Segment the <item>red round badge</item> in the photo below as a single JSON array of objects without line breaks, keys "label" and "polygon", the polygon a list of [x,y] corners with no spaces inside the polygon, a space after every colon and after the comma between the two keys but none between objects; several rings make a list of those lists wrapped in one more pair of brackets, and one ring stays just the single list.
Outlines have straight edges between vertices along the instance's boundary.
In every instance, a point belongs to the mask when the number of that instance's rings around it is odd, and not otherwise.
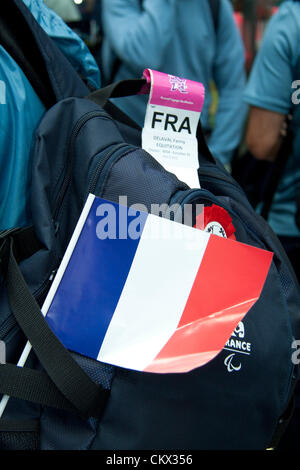
[{"label": "red round badge", "polygon": [[204,207],[204,213],[202,212],[196,217],[196,221],[195,228],[226,238],[236,240],[235,233],[236,230],[233,224],[230,216],[226,210],[221,207],[216,205]]}]

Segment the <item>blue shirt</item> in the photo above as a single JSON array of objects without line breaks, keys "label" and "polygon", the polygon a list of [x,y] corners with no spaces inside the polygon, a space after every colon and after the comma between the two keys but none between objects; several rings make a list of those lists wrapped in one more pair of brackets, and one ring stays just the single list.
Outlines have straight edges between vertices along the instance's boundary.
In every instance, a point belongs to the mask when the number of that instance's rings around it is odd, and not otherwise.
[{"label": "blue shirt", "polygon": [[[30,223],[29,201],[30,195],[31,165],[32,151],[34,143],[34,134],[39,122],[45,111],[44,107],[25,75],[11,56],[0,45],[0,173],[1,177],[0,192],[0,230],[16,227],[21,227]],[[69,29],[63,21],[51,10],[47,8],[41,0],[23,0],[43,28],[52,38],[76,69],[80,73],[87,78],[90,83],[96,87],[100,87],[100,74],[97,64],[81,39]]]},{"label": "blue shirt", "polygon": [[[104,45],[102,61],[103,74],[111,68],[113,60],[112,49],[122,62],[114,81],[140,77],[146,67],[204,83],[206,96],[201,118],[203,128],[210,128],[209,112],[211,103],[210,85],[212,78],[215,82],[219,93],[219,103],[213,133],[208,143],[213,155],[225,164],[230,162],[234,150],[239,144],[241,138],[247,106],[243,103],[243,94],[246,81],[244,65],[244,47],[234,20],[232,7],[229,0],[220,1],[219,20],[217,35],[215,31],[211,11],[207,0],[143,0],[143,12],[140,12],[140,0],[103,0],[102,18],[106,39]],[[143,127],[147,99],[144,95],[116,100],[116,104]]]},{"label": "blue shirt", "polygon": [[[297,85],[296,80],[300,80],[300,3],[288,1],[281,5],[279,11],[270,21],[266,30],[260,50],[257,56],[250,76],[245,95],[245,101],[250,105],[286,115],[290,112],[293,101],[298,100],[300,96],[299,89],[299,84],[297,88],[291,87]],[[293,150],[290,156],[272,205],[269,218],[269,222],[276,234],[286,236],[300,236],[300,231],[295,222],[296,207],[295,200],[296,189],[300,190],[300,105],[294,105],[294,115],[292,125],[294,136]]]}]

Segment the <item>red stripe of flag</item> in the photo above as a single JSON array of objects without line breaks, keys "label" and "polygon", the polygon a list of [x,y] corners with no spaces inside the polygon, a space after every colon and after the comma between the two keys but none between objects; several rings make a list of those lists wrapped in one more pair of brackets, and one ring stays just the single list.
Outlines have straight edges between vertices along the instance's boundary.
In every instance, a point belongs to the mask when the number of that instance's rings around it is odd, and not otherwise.
[{"label": "red stripe of flag", "polygon": [[211,235],[202,261],[193,285],[181,319],[175,332],[154,360],[145,370],[149,372],[168,372],[173,370],[184,372],[206,363],[217,355],[222,349],[236,327],[260,296],[272,259],[273,254],[269,252],[227,239]]}]

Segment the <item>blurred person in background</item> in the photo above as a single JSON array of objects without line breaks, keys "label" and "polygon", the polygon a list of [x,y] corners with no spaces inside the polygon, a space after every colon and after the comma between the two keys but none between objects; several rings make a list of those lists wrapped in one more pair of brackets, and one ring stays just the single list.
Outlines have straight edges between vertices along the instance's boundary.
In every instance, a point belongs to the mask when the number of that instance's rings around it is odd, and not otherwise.
[{"label": "blurred person in background", "polygon": [[[300,278],[300,224],[299,220],[300,170],[300,90],[299,86],[300,74],[300,3],[288,0],[280,6],[279,10],[270,21],[265,32],[261,47],[256,58],[245,94],[245,100],[250,106],[250,114],[246,138],[248,147],[254,157],[261,161],[276,161],[279,151],[285,138],[285,127],[286,117],[292,112],[291,128],[293,137],[291,144],[291,150],[287,158],[287,162],[270,210],[269,223],[280,239],[293,265],[299,280]],[[296,392],[294,414],[278,450],[300,450],[300,388],[298,384]]]},{"label": "blurred person in background", "polygon": [[55,11],[66,23],[80,21],[82,17],[81,16],[80,12],[77,6],[74,2],[74,0],[44,0],[45,5]]},{"label": "blurred person in background", "polygon": [[[31,155],[34,143],[34,134],[37,126],[45,112],[45,108],[23,71],[12,57],[0,43],[0,119],[1,123],[0,142],[0,162],[1,174],[0,197],[0,230],[5,230],[14,227],[22,227],[30,224],[29,201],[30,195]],[[54,41],[79,74],[93,88],[98,88],[100,84],[100,71],[95,61],[84,42],[72,31],[56,13],[48,8],[42,0],[23,0],[37,21],[45,31]],[[30,57],[31,64],[34,69],[34,57]]]},{"label": "blurred person in background", "polygon": [[[242,40],[234,20],[232,4],[229,0],[220,0],[216,31],[208,0],[143,0],[102,0],[102,18],[104,35],[102,52],[101,69],[106,83],[130,78],[137,78],[141,76],[144,69],[149,68],[203,83],[207,92],[201,117],[202,128],[208,137],[208,144],[213,155],[229,167],[234,152],[239,145],[242,134],[247,107],[243,102],[243,94],[246,80],[245,67],[245,54]],[[146,107],[147,97],[139,96],[117,99],[115,103],[141,126],[143,126]],[[215,84],[218,97],[217,111],[212,122],[210,112],[212,102],[211,83]]]},{"label": "blurred person in background", "polygon": [[271,207],[268,221],[275,232],[280,238],[295,269],[298,279],[300,279],[300,237],[299,206],[300,184],[300,107],[297,103],[297,98],[300,94],[295,87],[300,77],[300,3],[289,0],[282,4],[279,10],[269,22],[259,51],[253,66],[245,94],[245,100],[250,106],[249,122],[246,135],[247,147],[255,158],[261,161],[275,161],[284,138],[286,117],[292,112],[293,116],[291,124],[293,139],[291,143],[291,150]]},{"label": "blurred person in background", "polygon": [[101,0],[44,0],[44,3],[62,18],[67,25],[82,39],[89,49],[99,66],[100,66],[101,36],[102,36],[101,5]]}]

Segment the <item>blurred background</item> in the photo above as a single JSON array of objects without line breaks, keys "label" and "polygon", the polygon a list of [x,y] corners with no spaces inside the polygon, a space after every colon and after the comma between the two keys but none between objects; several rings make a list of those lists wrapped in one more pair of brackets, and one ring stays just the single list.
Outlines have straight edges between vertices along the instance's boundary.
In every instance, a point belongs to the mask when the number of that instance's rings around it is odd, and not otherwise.
[{"label": "blurred background", "polygon": [[[101,14],[101,6],[102,0],[44,0],[45,4],[56,12],[68,25],[73,30],[83,39],[96,60],[101,72],[101,43],[102,37]],[[266,26],[269,20],[277,11],[279,7],[285,0],[231,0],[234,11],[235,20],[239,31],[243,40],[245,51],[245,67],[248,76],[260,46]],[[209,115],[211,129],[214,125],[215,117],[218,106],[218,93],[215,84],[211,80],[210,89],[212,98]],[[241,143],[241,149],[244,149],[244,138]]]},{"label": "blurred background", "polygon": [[254,58],[259,48],[267,22],[272,15],[276,13],[280,4],[283,0],[233,0],[232,2],[238,27],[241,33],[244,42],[246,54],[246,67],[248,72],[250,71]]},{"label": "blurred background", "polygon": [[[101,0],[44,0],[47,6],[51,8],[58,13],[71,28],[78,33],[85,42],[101,67],[100,61],[101,29]],[[283,0],[232,0],[237,25],[243,39],[245,47],[247,74],[250,70],[261,42],[266,25],[270,17],[275,14],[280,4]]]}]

